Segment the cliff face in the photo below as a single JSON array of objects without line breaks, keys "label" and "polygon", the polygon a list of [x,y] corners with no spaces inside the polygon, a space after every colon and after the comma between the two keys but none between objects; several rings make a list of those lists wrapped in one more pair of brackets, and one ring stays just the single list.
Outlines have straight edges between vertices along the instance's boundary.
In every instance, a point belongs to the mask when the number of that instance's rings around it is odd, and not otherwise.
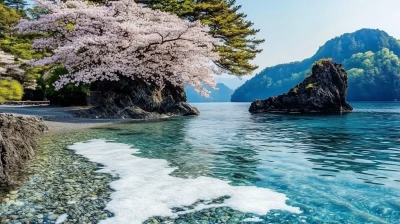
[{"label": "cliff face", "polygon": [[10,174],[17,171],[22,168],[26,161],[30,159],[34,156],[34,148],[36,143],[35,138],[41,133],[42,133],[48,129],[38,118],[32,117],[23,117],[6,114],[0,114],[0,186],[7,186],[13,184]]},{"label": "cliff face", "polygon": [[94,118],[143,119],[156,119],[165,116],[183,116],[198,115],[199,111],[187,103],[186,95],[184,89],[168,84],[161,88],[147,84],[142,82],[125,79],[117,82],[112,82],[110,81],[98,83],[96,87],[97,91],[93,92],[89,98],[88,102],[93,107],[90,109],[77,112],[77,117]]},{"label": "cliff face", "polygon": [[346,101],[346,95],[348,87],[348,81],[347,74],[340,64],[334,63],[329,60],[323,59],[314,64],[312,68],[312,72],[311,76],[307,77],[304,81],[293,88],[288,93],[275,97],[271,97],[266,100],[257,100],[253,102],[249,110],[252,113],[310,113],[316,112],[325,113],[348,112],[352,111],[353,109]]}]

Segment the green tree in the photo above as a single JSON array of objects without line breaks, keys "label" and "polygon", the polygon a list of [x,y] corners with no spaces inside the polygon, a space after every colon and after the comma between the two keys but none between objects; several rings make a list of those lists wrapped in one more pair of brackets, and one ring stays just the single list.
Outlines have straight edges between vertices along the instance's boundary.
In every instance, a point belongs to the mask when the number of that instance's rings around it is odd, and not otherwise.
[{"label": "green tree", "polygon": [[22,62],[25,60],[29,60],[34,59],[41,58],[44,52],[38,52],[32,49],[32,44],[34,39],[42,34],[35,34],[25,35],[19,34],[11,29],[16,26],[21,18],[26,18],[25,12],[19,11],[6,5],[0,4],[0,51],[3,51],[15,57],[17,64],[23,65],[21,67],[24,71],[24,73],[17,76],[13,76],[12,79],[16,80],[22,84],[25,89],[35,89],[37,79],[45,72],[43,67],[32,67],[27,65]]},{"label": "green tree", "polygon": [[53,84],[59,79],[61,75],[67,74],[68,72],[63,66],[59,66],[55,65],[51,70],[48,77],[43,77],[45,78],[39,81],[39,85],[45,85],[45,93],[46,97],[50,100],[52,104],[55,104],[63,106],[70,106],[77,105],[82,106],[87,105],[86,98],[90,91],[90,85],[83,85],[77,86],[73,84],[68,84],[63,88],[59,90],[55,90],[54,86]]},{"label": "green tree", "polygon": [[5,4],[11,8],[12,8],[18,11],[22,11],[26,9],[25,8],[28,4],[26,0],[5,0]]},{"label": "green tree", "polygon": [[175,14],[184,19],[191,21],[199,20],[210,28],[210,33],[221,40],[222,45],[215,46],[215,50],[220,53],[221,59],[215,62],[217,65],[232,74],[239,76],[248,74],[259,67],[250,63],[262,50],[258,49],[258,45],[265,41],[253,37],[260,31],[253,28],[253,23],[246,20],[246,15],[239,12],[241,6],[236,4],[236,0],[136,0],[136,2],[143,4],[150,8],[157,9]]},{"label": "green tree", "polygon": [[6,80],[2,79],[4,80],[0,80],[0,103],[3,102],[13,100],[19,100],[22,98],[23,94],[23,88],[21,84],[18,81],[14,80]]},{"label": "green tree", "polygon": [[11,28],[15,26],[21,18],[21,16],[17,11],[2,4],[0,4],[0,38],[4,38],[5,35],[10,35],[11,29]]},{"label": "green tree", "polygon": [[49,13],[46,10],[41,7],[37,6],[30,8],[27,9],[27,14],[28,12],[29,17],[35,20],[39,19],[41,15]]},{"label": "green tree", "polygon": [[370,51],[363,53],[354,54],[350,59],[344,61],[344,66],[348,69],[349,85],[348,100],[392,100],[400,98],[400,61],[399,57],[387,48],[383,48],[383,49],[374,53]]}]

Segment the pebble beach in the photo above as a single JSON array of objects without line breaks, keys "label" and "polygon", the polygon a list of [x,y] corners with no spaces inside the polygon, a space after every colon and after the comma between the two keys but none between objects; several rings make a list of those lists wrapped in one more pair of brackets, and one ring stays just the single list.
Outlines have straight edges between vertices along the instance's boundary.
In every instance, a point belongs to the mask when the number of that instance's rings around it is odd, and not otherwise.
[{"label": "pebble beach", "polygon": [[87,129],[123,122],[119,120],[107,120],[77,119],[72,116],[72,112],[75,108],[66,109],[55,107],[21,106],[1,106],[0,113],[10,113],[22,116],[37,116],[43,119],[45,124],[50,130],[39,139],[35,158],[28,163],[22,172],[18,174],[18,182],[15,187],[4,190],[0,196],[0,223],[93,223],[113,215],[103,209],[108,200],[111,190],[107,187],[113,178],[109,175],[95,172],[99,169],[100,164],[95,164],[82,157],[75,155],[72,151],[66,150],[66,146],[78,141],[92,139]]}]

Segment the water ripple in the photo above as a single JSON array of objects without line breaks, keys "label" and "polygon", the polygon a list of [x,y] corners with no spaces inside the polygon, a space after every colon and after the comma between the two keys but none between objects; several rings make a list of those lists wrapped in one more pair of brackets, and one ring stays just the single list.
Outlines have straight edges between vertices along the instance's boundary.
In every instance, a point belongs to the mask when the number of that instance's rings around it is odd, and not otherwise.
[{"label": "water ripple", "polygon": [[247,112],[248,104],[196,104],[202,113],[201,117],[173,119],[167,122],[148,122],[128,124],[120,130],[106,130],[116,141],[133,145],[141,150],[143,157],[165,159],[174,167],[180,167],[172,175],[189,178],[203,175],[233,181],[233,185],[255,185],[259,187],[271,188],[288,196],[290,204],[300,208],[304,213],[299,217],[277,212],[260,217],[270,223],[278,223],[283,219],[295,224],[299,220],[304,220],[308,223],[395,223],[400,219],[400,147],[400,103],[352,103],[356,109],[354,113],[338,115],[274,115],[266,114],[252,115]]}]

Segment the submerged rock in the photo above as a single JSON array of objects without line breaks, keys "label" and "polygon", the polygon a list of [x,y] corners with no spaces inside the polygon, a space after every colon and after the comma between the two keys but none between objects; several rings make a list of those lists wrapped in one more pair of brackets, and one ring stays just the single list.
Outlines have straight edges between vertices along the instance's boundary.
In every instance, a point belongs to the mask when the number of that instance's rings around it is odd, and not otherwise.
[{"label": "submerged rock", "polygon": [[253,102],[249,110],[251,113],[312,113],[316,112],[323,113],[350,112],[354,110],[346,100],[346,95],[348,87],[348,79],[346,71],[342,67],[342,65],[333,62],[327,59],[322,59],[314,64],[312,68],[312,74],[301,83],[294,87],[289,92],[276,97],[271,97],[265,100],[257,100]]},{"label": "submerged rock", "polygon": [[30,159],[34,156],[35,138],[37,135],[48,129],[37,117],[29,117],[15,116],[8,114],[0,114],[0,186],[7,186],[12,184],[13,182],[10,174],[18,171],[22,168],[26,161]]},{"label": "submerged rock", "polygon": [[97,86],[98,91],[93,92],[89,98],[89,104],[93,107],[89,109],[77,112],[77,117],[94,118],[141,119],[155,119],[170,116],[182,116],[199,115],[199,111],[187,103],[186,95],[184,89],[167,83],[163,88],[161,88],[142,82],[125,79],[117,82],[110,81],[98,83]]}]

